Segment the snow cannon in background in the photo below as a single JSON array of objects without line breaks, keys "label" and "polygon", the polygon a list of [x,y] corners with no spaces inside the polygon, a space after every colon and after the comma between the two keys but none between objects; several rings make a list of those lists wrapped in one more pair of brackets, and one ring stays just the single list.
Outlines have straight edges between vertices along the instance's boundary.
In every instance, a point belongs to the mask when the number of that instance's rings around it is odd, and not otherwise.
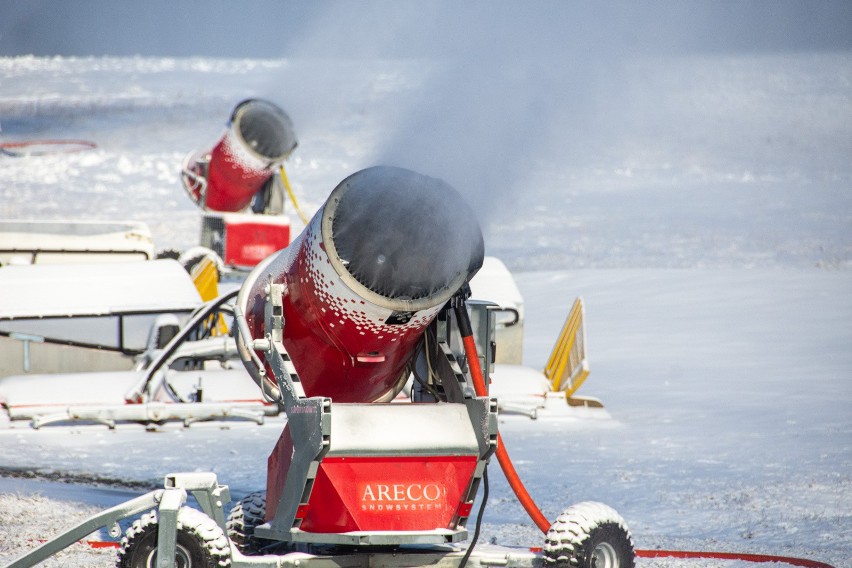
[{"label": "snow cannon in background", "polygon": [[[483,238],[473,213],[457,191],[442,181],[399,168],[375,167],[354,173],[338,185],[301,234],[285,249],[256,267],[244,284],[237,303],[243,309],[251,337],[263,337],[272,330],[265,329],[264,299],[271,284],[281,285],[281,295],[271,301],[280,304],[284,321],[282,342],[293,362],[306,395],[331,397],[336,402],[373,402],[390,400],[401,390],[409,374],[408,364],[421,335],[445,304],[481,267],[484,254]],[[264,387],[254,364],[247,364],[256,381]],[[275,382],[265,386],[276,389]]]},{"label": "snow cannon in background", "polygon": [[222,259],[225,265],[240,268],[251,268],[270,254],[285,247],[290,242],[290,222],[284,211],[285,161],[297,146],[297,141],[290,118],[283,110],[271,102],[260,99],[248,99],[239,103],[233,110],[226,131],[210,151],[191,153],[185,158],[180,179],[188,195],[204,212],[201,239],[201,246],[211,249]]},{"label": "snow cannon in background", "polygon": [[248,99],[239,103],[232,112],[227,130],[215,146],[208,152],[190,154],[187,158],[183,172],[183,182],[190,197],[195,203],[205,210],[223,212],[237,212],[245,210],[262,190],[298,144],[291,120],[282,109],[270,102],[259,99]]}]

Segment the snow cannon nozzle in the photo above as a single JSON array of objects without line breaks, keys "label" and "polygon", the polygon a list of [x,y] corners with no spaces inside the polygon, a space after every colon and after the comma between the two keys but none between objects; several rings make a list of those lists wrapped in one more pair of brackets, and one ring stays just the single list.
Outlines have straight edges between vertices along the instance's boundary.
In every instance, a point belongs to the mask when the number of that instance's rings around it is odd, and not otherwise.
[{"label": "snow cannon nozzle", "polygon": [[410,304],[409,309],[442,304],[466,284],[482,265],[484,254],[483,236],[472,211],[460,194],[444,181],[401,168],[378,166],[359,171],[343,180],[332,193],[324,209],[323,220],[323,239],[329,250],[329,255],[338,272],[344,271],[369,292],[382,298],[389,304]]},{"label": "snow cannon nozzle", "polygon": [[453,296],[450,300],[450,307],[454,308],[463,307],[466,305],[466,301],[471,297],[472,293],[470,286],[469,281],[466,281],[458,290]]},{"label": "snow cannon nozzle", "polygon": [[236,128],[244,145],[263,159],[269,161],[273,165],[279,164],[285,160],[298,145],[291,119],[280,107],[268,101],[261,99],[247,99],[237,104],[231,115],[228,127]]},{"label": "snow cannon nozzle", "polygon": [[[403,387],[410,373],[408,366],[426,329],[450,300],[481,267],[484,259],[484,239],[473,213],[460,194],[443,181],[401,168],[378,166],[356,172],[339,183],[305,229],[288,247],[256,266],[243,285],[237,304],[246,318],[246,337],[265,338],[270,331],[264,307],[268,280],[284,285],[279,297],[284,321],[282,343],[294,365],[306,396],[326,396],[337,402],[389,402]],[[260,385],[265,379],[256,371],[257,363],[251,355],[242,356],[248,370]]]}]

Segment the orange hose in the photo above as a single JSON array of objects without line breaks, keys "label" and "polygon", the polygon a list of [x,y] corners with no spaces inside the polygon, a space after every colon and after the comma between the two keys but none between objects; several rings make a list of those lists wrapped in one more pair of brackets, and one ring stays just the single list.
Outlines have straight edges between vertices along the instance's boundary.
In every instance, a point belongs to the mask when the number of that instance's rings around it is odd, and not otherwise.
[{"label": "orange hose", "polygon": [[[549,530],[551,524],[539,509],[526,489],[516,471],[506,450],[501,436],[498,431],[498,445],[496,451],[498,461],[510,486],[521,504],[534,522],[545,535]],[[479,396],[488,396],[486,385],[479,362],[474,339],[472,335],[462,336],[466,355],[473,380],[475,392]]]}]

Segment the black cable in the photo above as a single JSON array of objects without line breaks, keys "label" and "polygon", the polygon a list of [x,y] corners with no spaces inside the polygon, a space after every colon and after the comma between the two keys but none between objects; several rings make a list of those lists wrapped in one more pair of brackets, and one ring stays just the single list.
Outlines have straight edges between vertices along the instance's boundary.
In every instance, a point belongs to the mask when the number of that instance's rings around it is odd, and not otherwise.
[{"label": "black cable", "polygon": [[460,300],[454,307],[456,317],[456,321],[461,337],[473,336],[472,328],[469,316],[467,312],[465,300]]},{"label": "black cable", "polygon": [[[431,358],[432,354],[427,347],[430,338],[433,343],[437,344],[433,324],[426,330],[418,343],[414,354],[410,363],[410,369],[415,381],[427,392],[433,396],[436,402],[442,401],[446,403],[446,398],[439,393],[432,385],[428,384],[429,379],[431,375],[429,372]],[[417,363],[422,354],[429,377],[425,381],[418,372]],[[412,401],[414,390],[412,387]],[[439,377],[435,376],[436,382]]]},{"label": "black cable", "polygon": [[489,494],[488,471],[486,466],[483,471],[483,485],[484,483],[482,499],[478,514],[474,532],[471,542],[460,563],[458,568],[465,568],[468,561],[478,540],[485,508]]},{"label": "black cable", "polygon": [[[204,304],[195,311],[190,319],[179,332],[163,349],[157,357],[145,371],[145,382],[140,391],[147,389],[155,374],[168,360],[184,342],[184,341],[207,316],[210,311],[214,311],[233,298],[239,293],[238,288]],[[165,379],[163,384],[169,395],[179,402],[191,402],[182,398]],[[201,317],[207,311],[208,313]]]}]

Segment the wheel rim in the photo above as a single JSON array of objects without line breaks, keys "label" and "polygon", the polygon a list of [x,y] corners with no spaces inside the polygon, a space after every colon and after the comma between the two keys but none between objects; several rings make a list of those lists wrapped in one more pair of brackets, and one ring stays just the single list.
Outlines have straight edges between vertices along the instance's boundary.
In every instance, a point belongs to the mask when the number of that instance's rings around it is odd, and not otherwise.
[{"label": "wheel rim", "polygon": [[[175,568],[192,568],[192,562],[189,553],[182,545],[178,544],[175,551],[175,563],[174,561]],[[150,553],[146,562],[146,568],[157,568],[157,549],[153,549]]]},{"label": "wheel rim", "polygon": [[601,542],[592,551],[590,562],[592,568],[620,568],[620,563],[615,548],[610,544],[606,542]]}]

